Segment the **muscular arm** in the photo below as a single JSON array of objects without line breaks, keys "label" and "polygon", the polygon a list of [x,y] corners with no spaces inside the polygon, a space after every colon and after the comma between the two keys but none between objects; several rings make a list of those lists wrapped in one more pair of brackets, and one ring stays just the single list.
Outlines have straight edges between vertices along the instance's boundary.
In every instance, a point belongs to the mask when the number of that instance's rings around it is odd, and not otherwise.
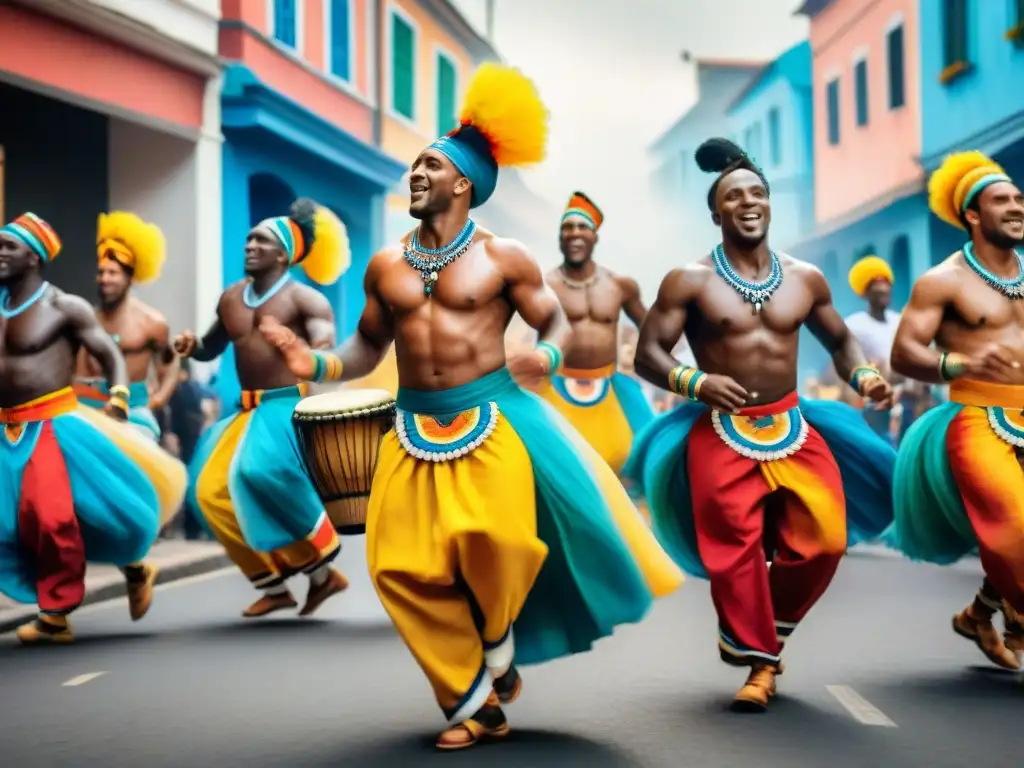
[{"label": "muscular arm", "polygon": [[190,357],[199,362],[209,362],[217,358],[224,353],[230,342],[230,337],[221,319],[221,311],[224,301],[224,297],[222,297],[218,306],[217,317],[206,333],[199,341]]},{"label": "muscular arm", "polygon": [[174,393],[178,383],[180,368],[180,359],[171,348],[169,326],[163,318],[154,321],[154,332],[150,343],[153,351],[154,366],[157,374],[157,386],[151,397],[151,406],[158,408],[166,404]]},{"label": "muscular arm", "polygon": [[618,277],[617,281],[624,295],[623,310],[629,319],[639,328],[643,322],[647,313],[647,309],[642,301],[640,288],[638,282],[632,278],[624,277]]},{"label": "muscular arm", "polygon": [[99,362],[105,376],[111,387],[118,386],[127,387],[129,383],[125,361],[113,338],[105,331],[96,318],[93,308],[84,300],[76,296],[62,294],[55,301],[56,306],[63,312],[72,337],[91,356]]},{"label": "muscular arm", "polygon": [[309,346],[314,349],[328,350],[336,346],[335,318],[329,302],[324,296],[314,289],[300,292],[298,300],[300,309]]},{"label": "muscular arm", "polygon": [[490,246],[491,252],[499,264],[507,285],[509,300],[513,308],[529,326],[538,332],[538,342],[547,342],[565,353],[571,338],[572,328],[554,290],[548,285],[539,265],[519,242],[508,240],[495,241]]},{"label": "muscular arm", "polygon": [[684,334],[688,307],[697,297],[703,285],[703,279],[691,269],[676,269],[669,273],[662,282],[655,302],[647,313],[641,325],[634,364],[635,371],[642,378],[660,388],[670,391],[668,377],[670,372],[680,363],[670,354]]},{"label": "muscular arm", "polygon": [[813,305],[806,321],[807,326],[830,354],[837,373],[848,383],[856,367],[869,365],[866,357],[858,341],[834,307],[830,287],[821,272],[808,266],[808,284],[813,296]]},{"label": "muscular arm", "polygon": [[903,311],[893,345],[890,364],[893,370],[909,378],[928,383],[943,383],[939,368],[940,353],[931,346],[940,328],[946,308],[951,301],[955,287],[952,283],[952,276],[946,273],[930,271],[921,277],[914,286],[910,299]]},{"label": "muscular arm", "polygon": [[332,352],[342,360],[342,380],[346,381],[360,378],[369,374],[380,364],[394,339],[394,326],[390,312],[380,298],[377,286],[386,266],[388,257],[384,251],[374,256],[369,262],[364,278],[365,304],[355,333]]}]

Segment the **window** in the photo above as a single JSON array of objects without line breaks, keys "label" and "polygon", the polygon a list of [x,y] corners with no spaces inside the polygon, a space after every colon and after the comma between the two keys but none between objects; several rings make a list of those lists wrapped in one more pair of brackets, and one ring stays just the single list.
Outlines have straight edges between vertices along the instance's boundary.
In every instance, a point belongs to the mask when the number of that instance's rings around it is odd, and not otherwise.
[{"label": "window", "polygon": [[292,48],[297,48],[298,10],[297,6],[298,0],[273,0],[273,36],[279,42]]},{"label": "window", "polygon": [[325,7],[326,13],[324,24],[327,35],[325,46],[325,53],[327,60],[327,70],[333,75],[343,80],[351,82],[352,78],[353,42],[351,34],[352,28],[352,0],[326,0]]},{"label": "window", "polygon": [[437,55],[437,135],[442,136],[448,133],[456,127],[457,96],[456,75],[456,68],[452,60],[446,55],[439,51]]},{"label": "window", "polygon": [[748,128],[745,132],[743,146],[748,155],[757,163],[761,163],[762,137],[761,125],[759,121]]},{"label": "window", "polygon": [[944,56],[943,60],[944,68],[948,68],[968,63],[968,25],[967,0],[943,0],[943,14]]},{"label": "window", "polygon": [[863,58],[855,63],[854,70],[856,111],[856,120],[858,126],[867,126],[869,117],[868,106],[868,83],[867,60]]},{"label": "window", "polygon": [[839,87],[839,79],[837,78],[828,83],[826,100],[827,106],[828,140],[830,145],[836,145],[840,142]]},{"label": "window", "polygon": [[1013,22],[1015,26],[1020,26],[1024,25],[1024,0],[1012,0],[1013,4]]},{"label": "window", "polygon": [[904,29],[902,24],[890,30],[887,34],[888,91],[889,105],[890,109],[896,109],[905,105],[905,66]]},{"label": "window", "polygon": [[392,107],[398,114],[411,120],[415,118],[415,32],[411,24],[395,13],[391,15],[391,45]]},{"label": "window", "polygon": [[768,134],[770,158],[773,167],[778,167],[782,164],[781,151],[780,116],[778,108],[771,108],[768,114]]}]

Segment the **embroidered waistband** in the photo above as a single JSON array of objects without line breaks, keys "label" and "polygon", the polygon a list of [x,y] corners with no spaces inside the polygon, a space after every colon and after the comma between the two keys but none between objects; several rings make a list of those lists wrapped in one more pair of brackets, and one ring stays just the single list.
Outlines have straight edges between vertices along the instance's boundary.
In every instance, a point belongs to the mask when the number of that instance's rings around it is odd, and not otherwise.
[{"label": "embroidered waistband", "polygon": [[243,411],[255,410],[262,402],[285,397],[306,397],[309,392],[309,384],[304,381],[294,386],[264,390],[242,390],[240,397],[240,406]]},{"label": "embroidered waistband", "polygon": [[75,410],[78,406],[78,401],[74,391],[71,387],[66,387],[19,405],[6,408],[0,408],[0,423],[7,424],[22,424],[48,420]]},{"label": "embroidered waistband", "polygon": [[950,401],[963,405],[981,407],[996,407],[1014,409],[1024,409],[1024,386],[1018,385],[1009,385],[966,379],[957,379],[951,383],[949,393]]}]

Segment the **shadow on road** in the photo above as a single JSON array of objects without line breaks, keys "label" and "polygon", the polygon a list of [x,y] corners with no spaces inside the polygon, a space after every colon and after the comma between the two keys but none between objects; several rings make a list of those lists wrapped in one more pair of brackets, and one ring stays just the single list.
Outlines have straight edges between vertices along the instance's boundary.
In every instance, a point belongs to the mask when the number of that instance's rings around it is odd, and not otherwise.
[{"label": "shadow on road", "polygon": [[574,736],[555,732],[529,729],[513,730],[509,737],[500,743],[482,744],[461,752],[449,753],[439,752],[434,746],[436,734],[429,735],[389,737],[374,742],[340,747],[338,754],[297,758],[295,764],[310,768],[334,768],[342,764],[353,767],[408,768],[441,764],[485,768],[503,766],[529,766],[533,768],[564,768],[575,765],[585,765],[589,768],[630,768],[638,763],[615,748]]},{"label": "shadow on road", "polygon": [[1024,695],[1024,675],[1006,670],[981,665],[924,675],[912,675],[888,682],[875,683],[873,687],[881,691],[897,692],[905,697],[924,702],[963,703],[975,701],[991,706],[994,702],[1013,699],[1019,703]]}]

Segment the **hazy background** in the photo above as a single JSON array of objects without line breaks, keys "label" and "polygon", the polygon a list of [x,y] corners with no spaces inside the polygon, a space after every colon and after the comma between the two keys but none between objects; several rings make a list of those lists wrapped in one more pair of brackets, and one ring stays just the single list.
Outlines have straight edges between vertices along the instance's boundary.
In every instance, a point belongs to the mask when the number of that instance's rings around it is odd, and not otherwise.
[{"label": "hazy background", "polygon": [[[495,0],[495,46],[508,62],[520,68],[535,81],[551,113],[551,135],[547,162],[524,175],[534,191],[562,207],[573,189],[579,188],[592,196],[607,216],[596,258],[618,270],[655,249],[679,251],[681,261],[699,257],[685,249],[685,233],[675,230],[671,211],[660,208],[650,191],[650,168],[645,148],[679,117],[695,98],[694,65],[682,62],[680,53],[687,49],[696,57],[770,59],[807,35],[807,20],[793,15],[801,0]],[[452,0],[483,34],[485,26],[485,0]],[[552,222],[552,251],[535,255],[548,265],[557,262],[557,221]],[[656,287],[647,277],[643,290],[649,297]]]}]

